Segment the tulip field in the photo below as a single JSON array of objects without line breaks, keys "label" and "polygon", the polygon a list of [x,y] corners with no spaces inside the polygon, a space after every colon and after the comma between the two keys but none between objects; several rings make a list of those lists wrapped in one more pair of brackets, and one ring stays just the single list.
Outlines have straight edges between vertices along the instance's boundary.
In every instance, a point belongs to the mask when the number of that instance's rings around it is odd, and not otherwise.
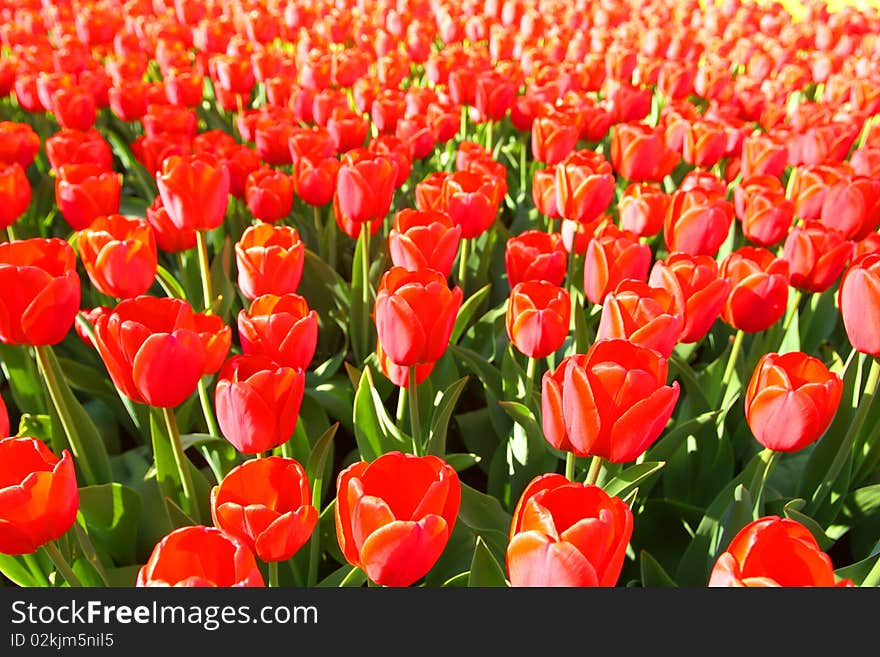
[{"label": "tulip field", "polygon": [[17,587],[877,587],[880,578],[880,10],[809,0],[794,6],[742,0],[0,0],[0,586]]}]

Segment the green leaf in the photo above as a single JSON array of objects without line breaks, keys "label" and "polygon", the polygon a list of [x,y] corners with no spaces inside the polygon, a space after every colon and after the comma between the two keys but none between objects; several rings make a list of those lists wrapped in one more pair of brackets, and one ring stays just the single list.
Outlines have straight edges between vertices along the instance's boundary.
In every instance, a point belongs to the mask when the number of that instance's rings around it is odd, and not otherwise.
[{"label": "green leaf", "polygon": [[38,438],[49,445],[53,444],[52,431],[52,423],[50,415],[33,415],[26,413],[21,415],[17,436]]},{"label": "green leaf", "polygon": [[329,416],[339,421],[350,431],[354,431],[353,416],[353,408],[355,404],[355,397],[352,392],[352,388],[349,384],[347,378],[337,375],[327,382],[317,385],[314,389],[306,387],[305,395],[326,411]]},{"label": "green leaf", "polygon": [[497,498],[480,492],[466,484],[462,483],[461,488],[462,493],[458,519],[478,536],[483,538],[495,557],[500,561],[504,561],[511,523],[511,516],[502,507]]},{"label": "green leaf", "polygon": [[739,531],[755,519],[754,506],[750,491],[743,485],[739,483],[734,490],[733,501],[722,518],[721,523],[723,530],[716,552],[716,556],[724,550]]},{"label": "green leaf", "polygon": [[358,587],[362,586],[366,581],[366,577],[362,570],[356,567],[347,564],[341,566],[317,584],[318,587],[328,587],[337,588],[341,586],[344,581],[348,580],[345,586]]},{"label": "green leaf", "polygon": [[481,461],[481,457],[478,455],[470,453],[453,453],[451,454],[441,455],[444,459],[456,472],[460,472],[469,468],[477,464]]},{"label": "green leaf", "polygon": [[441,584],[441,588],[464,588],[468,586],[470,576],[470,572],[466,571],[458,574],[446,580]]},{"label": "green leaf", "polygon": [[159,265],[157,269],[156,279],[169,297],[186,300],[186,293],[181,285],[167,269]]},{"label": "green leaf", "polygon": [[661,462],[646,461],[629,467],[613,477],[603,488],[608,495],[624,498],[644,481],[658,473],[665,467],[666,463]]},{"label": "green leaf", "polygon": [[15,406],[22,412],[35,412],[44,407],[46,402],[41,381],[33,360],[29,356],[27,348],[0,343],[0,367],[9,384]]},{"label": "green leaf", "polygon": [[454,382],[442,392],[434,407],[431,421],[430,430],[426,453],[443,457],[446,451],[446,440],[449,422],[458,400],[468,381],[469,377],[465,376]]},{"label": "green leaf", "polygon": [[508,587],[505,571],[493,555],[482,538],[477,536],[468,579],[468,587]]},{"label": "green leaf", "polygon": [[477,377],[486,389],[492,393],[499,399],[503,398],[503,386],[501,373],[484,358],[472,350],[454,345],[450,345],[449,348],[454,355],[459,358],[474,371]]},{"label": "green leaf", "polygon": [[822,550],[826,551],[832,546],[834,542],[814,519],[801,512],[806,505],[806,500],[799,498],[791,500],[784,505],[783,510],[785,517],[796,521],[808,528],[813,535]]},{"label": "green leaf", "polygon": [[715,422],[720,412],[716,409],[699,415],[677,424],[657,441],[645,454],[645,459],[653,461],[668,461],[690,435],[698,435],[701,431]]},{"label": "green leaf", "polygon": [[372,321],[370,317],[373,298],[370,281],[364,278],[363,266],[364,260],[369,258],[369,239],[366,235],[366,231],[362,230],[357,240],[352,268],[351,294],[350,299],[349,333],[356,361],[361,364],[373,349],[375,338],[371,327]]},{"label": "green leaf", "polygon": [[554,469],[557,457],[549,451],[549,444],[544,437],[543,431],[531,410],[523,404],[517,402],[503,401],[498,404],[513,418],[515,423],[512,431],[508,437],[506,458],[507,462],[510,488],[510,495],[512,499],[516,498],[534,477]]},{"label": "green leaf", "polygon": [[483,302],[488,296],[491,289],[491,282],[468,297],[466,301],[460,307],[450,338],[450,344],[457,344],[460,338],[468,327],[472,318]]},{"label": "green leaf", "polygon": [[677,584],[674,580],[656,560],[645,550],[641,550],[639,554],[640,571],[642,587],[647,588],[677,588]]},{"label": "green leaf", "polygon": [[91,538],[106,551],[115,564],[122,565],[133,563],[136,557],[136,540],[141,510],[141,501],[137,492],[119,483],[114,483],[79,488],[79,509]]},{"label": "green leaf", "polygon": [[19,587],[28,588],[38,586],[33,576],[28,569],[22,562],[22,557],[13,556],[0,553],[0,573],[1,573]]},{"label": "green leaf", "polygon": [[337,422],[327,429],[323,435],[319,438],[312,450],[306,465],[306,470],[307,476],[313,487],[313,503],[320,512],[322,487],[323,481],[327,474],[328,459],[332,453],[333,449],[333,440],[339,427],[339,423]]},{"label": "green leaf", "polygon": [[836,569],[835,574],[838,579],[851,579],[856,586],[861,586],[874,567],[880,562],[880,551],[872,556],[850,565]]},{"label": "green leaf", "polygon": [[353,416],[355,437],[362,460],[371,461],[386,452],[408,448],[405,441],[398,439],[399,433],[393,434],[388,430],[393,424],[386,411],[383,403],[374,386],[370,366],[365,366],[355,395]]},{"label": "green leaf", "polygon": [[673,352],[668,360],[669,366],[681,380],[687,394],[695,408],[694,410],[701,413],[710,412],[713,410],[713,406],[709,401],[705,386],[699,379],[697,375],[687,362]]}]

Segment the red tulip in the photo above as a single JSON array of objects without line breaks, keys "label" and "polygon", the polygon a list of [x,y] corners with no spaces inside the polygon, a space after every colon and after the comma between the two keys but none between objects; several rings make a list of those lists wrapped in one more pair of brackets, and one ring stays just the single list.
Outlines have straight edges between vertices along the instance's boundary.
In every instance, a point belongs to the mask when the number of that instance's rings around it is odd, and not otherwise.
[{"label": "red tulip", "polygon": [[0,229],[4,229],[12,225],[23,215],[30,205],[32,194],[30,184],[24,171],[20,164],[14,162],[10,164],[0,164]]},{"label": "red tulip", "polygon": [[385,272],[380,282],[376,297],[374,315],[379,341],[391,361],[400,366],[409,366],[438,361],[445,351],[462,301],[462,289],[457,286],[450,290],[444,275],[434,270],[425,269],[412,272],[396,266]]},{"label": "red tulip", "polygon": [[794,217],[794,204],[785,197],[785,192],[780,181],[776,178],[768,175],[745,179],[734,189],[735,212],[737,217],[741,220],[743,232],[746,238],[760,246],[769,247],[777,244],[785,238],[791,228]]},{"label": "red tulip", "polygon": [[312,504],[310,486],[304,469],[295,459],[273,456],[263,459],[252,459],[230,470],[219,485],[213,487],[211,494],[211,509],[215,526],[237,539],[251,550],[263,561],[274,562],[288,560],[308,541],[318,521],[318,512]]},{"label": "red tulip", "polygon": [[643,123],[623,123],[614,126],[612,130],[611,153],[611,161],[615,171],[627,180],[634,182],[660,182],[671,173],[680,159],[679,154],[666,146],[662,132]]},{"label": "red tulip", "polygon": [[96,217],[118,213],[120,204],[121,184],[119,174],[105,170],[95,164],[65,164],[58,170],[55,182],[55,196],[58,207],[67,223],[75,230],[81,230],[89,226]]},{"label": "red tulip", "polygon": [[694,255],[715,255],[728,236],[734,217],[734,208],[730,202],[703,188],[695,188],[686,190],[682,187],[673,192],[664,223],[664,241],[668,252],[682,252]]},{"label": "red tulip", "polygon": [[693,256],[682,253],[674,253],[662,261],[656,261],[651,271],[648,282],[650,286],[664,289],[677,300],[676,306],[684,309],[684,325],[678,341],[682,343],[694,343],[705,337],[720,314],[721,308],[727,298],[730,287],[730,282],[720,277],[717,261],[708,256]]},{"label": "red tulip", "polygon": [[806,221],[801,225],[795,226],[788,235],[784,243],[782,257],[789,265],[791,286],[809,292],[824,292],[836,282],[844,271],[853,251],[853,244],[843,234],[816,221]]},{"label": "red tulip", "polygon": [[446,212],[432,211],[420,211],[407,208],[396,213],[393,226],[389,233],[388,240],[390,256],[393,264],[414,271],[425,268],[434,269],[449,277],[461,241],[461,227],[454,224],[450,216]]},{"label": "red tulip", "polygon": [[385,217],[389,211],[394,192],[397,172],[397,166],[389,156],[376,154],[363,150],[350,153],[343,157],[337,177],[335,200],[341,213],[352,222],[361,223]]},{"label": "red tulip", "polygon": [[158,248],[167,253],[175,253],[185,251],[196,247],[197,243],[196,229],[190,228],[178,228],[171,221],[162,203],[161,195],[156,195],[152,204],[146,209],[145,217],[153,231]]},{"label": "red tulip", "polygon": [[461,227],[462,239],[468,239],[480,236],[490,228],[496,217],[503,196],[500,183],[495,176],[468,171],[457,171],[443,178],[441,194],[443,207],[455,224]]},{"label": "red tulip", "polygon": [[246,200],[248,207],[255,218],[268,223],[276,223],[289,214],[293,206],[294,192],[293,180],[290,176],[280,171],[266,167],[255,170],[248,175],[246,186]]},{"label": "red tulip", "polygon": [[80,304],[80,284],[76,269],[76,256],[72,248],[65,240],[35,238],[0,244],[0,287],[4,292],[0,299],[0,341],[6,344],[39,346],[57,344],[63,340],[72,326]]},{"label": "red tulip", "polygon": [[29,124],[9,121],[0,121],[0,162],[7,164],[17,163],[25,170],[33,161],[40,149],[41,140],[39,136]]},{"label": "red tulip", "polygon": [[309,309],[306,299],[296,294],[289,293],[279,296],[268,294],[255,298],[249,308],[240,310],[238,317],[238,327],[242,350],[245,355],[258,355],[268,357],[280,365],[306,370],[313,359],[317,344],[319,324],[317,312]]},{"label": "red tulip", "polygon": [[306,204],[317,207],[325,205],[333,199],[336,186],[339,167],[339,161],[334,157],[327,157],[319,159],[313,159],[305,155],[296,160],[293,173],[294,185],[296,193]]},{"label": "red tulip", "polygon": [[116,387],[132,401],[162,408],[172,408],[181,404],[194,392],[201,377],[213,373],[225,357],[231,347],[231,330],[223,324],[219,317],[208,317],[195,313],[187,302],[175,298],[140,296],[120,302],[110,313],[102,315],[94,322],[96,346]]},{"label": "red tulip", "polygon": [[607,294],[614,290],[621,281],[627,279],[646,280],[651,261],[651,251],[649,246],[640,242],[634,234],[627,231],[622,231],[612,224],[607,223],[596,231],[587,244],[584,268],[584,290],[586,298],[594,304],[602,304]]},{"label": "red tulip", "polygon": [[184,526],[173,531],[156,544],[147,562],[138,572],[136,587],[264,587],[264,581],[253,554],[243,543],[216,528],[200,526]]},{"label": "red tulip", "polygon": [[[846,181],[848,177],[848,167],[841,165],[806,165],[796,167],[792,170],[787,187],[787,195],[795,205],[795,215],[804,220],[812,220],[821,218],[825,198],[830,188],[838,183]],[[835,205],[838,211],[845,207],[846,190],[840,187],[839,194],[839,201],[829,205],[829,214]]]},{"label": "red tulip", "polygon": [[880,181],[869,178],[852,176],[828,187],[823,199],[819,220],[828,227],[838,230],[849,239],[860,240],[876,229],[880,218]]},{"label": "red tulip", "polygon": [[842,277],[838,294],[838,304],[848,338],[855,350],[874,356],[880,356],[880,333],[876,319],[880,317],[880,254],[868,254],[854,261]]},{"label": "red tulip", "polygon": [[102,294],[119,298],[129,298],[146,293],[154,283],[157,269],[157,250],[154,234],[148,222],[144,219],[116,214],[97,218],[90,226],[77,234],[77,247],[82,261],[91,282]]},{"label": "red tulip", "polygon": [[72,456],[65,449],[60,460],[40,439],[25,437],[9,437],[0,440],[0,553],[8,555],[31,554],[48,542],[58,539],[74,525],[79,506],[78,489]]},{"label": "red tulip", "polygon": [[601,156],[591,151],[575,151],[557,163],[555,170],[556,210],[564,218],[586,223],[593,221],[607,209],[613,197],[615,181],[611,165]]},{"label": "red tulip", "polygon": [[682,153],[683,159],[686,163],[700,167],[709,168],[715,165],[725,154],[727,143],[727,134],[722,125],[718,122],[702,119],[697,119],[687,125]]},{"label": "red tulip", "polygon": [[854,586],[853,581],[846,579],[837,581],[830,557],[822,551],[809,529],[795,520],[773,516],[766,516],[749,523],[736,534],[726,549],[717,559],[710,575],[708,587],[815,587]]},{"label": "red tulip", "polygon": [[742,146],[742,172],[744,180],[755,176],[768,175],[779,179],[784,172],[788,162],[788,151],[784,143],[779,143],[771,134],[757,133],[744,138]]},{"label": "red tulip", "polygon": [[553,447],[583,456],[597,455],[618,464],[635,460],[656,441],[672,414],[679,395],[679,384],[666,385],[667,363],[658,351],[624,340],[597,340],[586,353],[565,358],[554,371],[545,372],[542,383],[542,420],[545,437]]},{"label": "red tulip", "polygon": [[505,248],[505,268],[509,284],[512,288],[522,281],[544,280],[558,286],[562,284],[566,275],[567,257],[560,233],[548,233],[537,230],[528,230],[508,239]]},{"label": "red tulip", "polygon": [[721,310],[721,319],[734,328],[749,333],[757,332],[765,330],[781,319],[785,312],[788,299],[789,271],[788,263],[768,250],[760,247],[744,247],[726,256],[721,264],[720,275],[730,281],[731,286],[729,294]]},{"label": "red tulip", "polygon": [[265,294],[281,295],[296,292],[301,279],[305,260],[305,247],[296,229],[286,226],[274,226],[270,224],[260,223],[247,228],[235,246],[236,260],[238,268],[238,286],[245,297],[252,300]]},{"label": "red tulip", "polygon": [[797,351],[784,354],[768,353],[761,357],[752,375],[745,397],[745,409],[746,419],[757,441],[766,448],[780,452],[792,452],[800,450],[817,441],[829,426],[837,410],[843,391],[843,383],[839,376],[833,373],[818,359]]},{"label": "red tulip", "polygon": [[579,136],[579,127],[572,122],[569,116],[558,112],[544,116],[538,116],[532,121],[531,131],[532,135],[531,140],[532,155],[535,160],[547,164],[555,164],[559,162],[575,149]]},{"label": "red tulip", "polygon": [[684,309],[680,304],[680,300],[663,288],[655,288],[640,280],[626,279],[605,297],[600,321],[597,333],[597,339],[617,338],[630,340],[634,343],[657,350],[663,357],[668,358],[677,344],[684,327]]},{"label": "red tulip", "polygon": [[415,456],[398,452],[390,452],[380,456],[371,463],[360,461],[344,469],[337,478],[337,498],[334,510],[338,543],[347,561],[363,569],[371,581],[384,586],[409,586],[425,575],[435,564],[445,548],[457,518],[461,497],[460,482],[455,470],[437,456]]},{"label": "red tulip", "polygon": [[659,187],[652,184],[632,183],[625,188],[618,204],[618,209],[621,228],[634,234],[639,237],[648,237],[658,234],[663,227],[665,217],[670,201],[670,196]]},{"label": "red tulip", "polygon": [[510,293],[506,314],[506,326],[508,337],[516,349],[530,358],[544,358],[560,348],[568,336],[571,316],[571,301],[569,293],[558,285],[542,280],[520,282],[513,287]]},{"label": "red tulip", "polygon": [[533,176],[532,193],[533,204],[539,213],[551,219],[560,219],[561,217],[559,209],[557,205],[556,186],[556,166],[552,165],[542,169],[536,169]]},{"label": "red tulip", "polygon": [[205,153],[186,156],[173,156],[164,160],[156,177],[159,191],[165,208],[171,221],[178,229],[211,230],[220,226],[227,210],[230,190],[230,177],[228,169],[214,157]]},{"label": "red tulip", "polygon": [[[376,356],[383,374],[395,385],[402,388],[406,388],[409,384],[410,367],[398,365],[390,360],[382,347],[381,343],[377,341],[376,352]],[[423,383],[429,377],[437,363],[431,362],[415,365],[416,385]]]},{"label": "red tulip", "polygon": [[57,172],[64,164],[93,164],[109,172],[113,167],[113,156],[110,146],[97,129],[92,128],[86,131],[62,129],[47,138],[45,142],[46,154],[52,169]]},{"label": "red tulip", "polygon": [[537,476],[528,484],[517,503],[512,520],[506,558],[511,585],[516,587],[533,586],[565,586],[613,587],[619,578],[633,529],[633,515],[627,504],[618,498],[608,495],[598,486],[569,481],[560,474],[551,473]]}]

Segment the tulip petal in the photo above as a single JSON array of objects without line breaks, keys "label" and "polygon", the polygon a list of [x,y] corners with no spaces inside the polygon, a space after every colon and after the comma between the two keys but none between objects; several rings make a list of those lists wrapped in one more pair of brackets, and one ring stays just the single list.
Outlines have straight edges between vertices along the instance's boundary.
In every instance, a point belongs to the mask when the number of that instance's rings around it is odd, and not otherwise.
[{"label": "tulip petal", "polygon": [[374,532],[366,539],[361,550],[361,562],[366,573],[373,582],[385,586],[409,586],[427,573],[434,565],[442,553],[447,543],[449,534],[448,525],[444,519],[435,515],[430,515],[417,522],[408,521],[404,522],[398,521],[385,525]]},{"label": "tulip petal", "polygon": [[517,587],[598,587],[598,578],[594,567],[578,549],[569,543],[558,541],[536,531],[527,531],[514,536],[507,549],[507,561],[511,585]]}]

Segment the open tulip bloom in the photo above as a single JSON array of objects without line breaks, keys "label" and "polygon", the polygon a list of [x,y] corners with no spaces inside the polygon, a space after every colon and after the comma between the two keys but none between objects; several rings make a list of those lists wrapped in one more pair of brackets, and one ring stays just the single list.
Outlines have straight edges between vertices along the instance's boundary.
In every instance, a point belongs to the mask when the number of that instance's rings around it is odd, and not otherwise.
[{"label": "open tulip bloom", "polygon": [[857,0],[737,0],[469,1],[367,2],[361,1],[0,0],[0,584],[13,586],[428,587],[880,586],[877,498],[880,457],[880,14]]}]

